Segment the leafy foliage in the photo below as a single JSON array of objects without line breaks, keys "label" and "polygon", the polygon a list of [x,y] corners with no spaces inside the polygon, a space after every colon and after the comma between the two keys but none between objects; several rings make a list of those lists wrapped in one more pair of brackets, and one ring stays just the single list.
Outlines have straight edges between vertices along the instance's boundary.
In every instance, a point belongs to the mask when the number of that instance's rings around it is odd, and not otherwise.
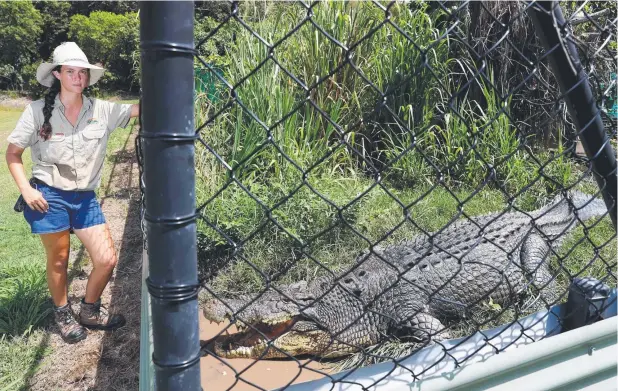
[{"label": "leafy foliage", "polygon": [[86,15],[86,16],[95,11],[103,11],[121,14],[132,12],[136,12],[138,9],[138,1],[126,1],[104,0],[101,1],[70,1],[71,7],[71,15],[79,14]]},{"label": "leafy foliage", "polygon": [[32,3],[40,13],[42,18],[42,32],[38,50],[38,54],[41,58],[45,59],[50,57],[55,47],[67,40],[67,36],[70,19],[70,15],[71,3],[62,1],[37,1]]},{"label": "leafy foliage", "polygon": [[15,1],[0,2],[0,47],[0,88],[14,88],[23,84],[22,70],[26,65],[30,64],[37,55],[39,37],[42,32],[42,26],[43,20],[39,12],[31,2]]}]

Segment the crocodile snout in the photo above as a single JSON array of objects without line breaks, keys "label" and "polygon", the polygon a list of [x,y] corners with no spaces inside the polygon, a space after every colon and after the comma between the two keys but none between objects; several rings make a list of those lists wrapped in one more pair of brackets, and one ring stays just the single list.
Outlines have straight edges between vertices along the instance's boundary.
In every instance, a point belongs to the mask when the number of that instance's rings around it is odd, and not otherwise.
[{"label": "crocodile snout", "polygon": [[203,312],[204,316],[207,320],[219,323],[223,322],[227,318],[228,318],[232,315],[230,309],[225,306],[220,300],[212,299],[202,304]]}]

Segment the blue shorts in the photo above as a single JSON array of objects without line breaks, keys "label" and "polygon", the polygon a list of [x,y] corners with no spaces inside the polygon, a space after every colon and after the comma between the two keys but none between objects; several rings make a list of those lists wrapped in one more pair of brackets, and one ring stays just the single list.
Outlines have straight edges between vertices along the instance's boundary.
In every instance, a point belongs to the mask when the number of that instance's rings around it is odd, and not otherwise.
[{"label": "blue shorts", "polygon": [[59,189],[43,184],[38,184],[37,188],[42,194],[49,206],[47,213],[41,213],[26,206],[23,213],[26,220],[30,225],[33,234],[38,234],[55,233],[71,229],[82,229],[105,223],[105,219],[94,191],[67,191]]}]

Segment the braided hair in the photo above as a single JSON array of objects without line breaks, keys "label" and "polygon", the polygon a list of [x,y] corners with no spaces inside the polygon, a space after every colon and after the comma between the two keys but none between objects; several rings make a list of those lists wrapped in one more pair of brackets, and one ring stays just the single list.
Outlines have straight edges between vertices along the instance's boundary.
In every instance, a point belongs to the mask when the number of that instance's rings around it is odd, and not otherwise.
[{"label": "braided hair", "polygon": [[[51,117],[54,106],[56,96],[60,92],[61,88],[60,80],[55,77],[51,86],[45,96],[45,104],[43,110],[44,118],[44,122],[39,131],[39,135],[44,139],[42,140],[48,140],[51,136],[52,131],[52,127],[49,121]],[[60,72],[61,66],[58,66],[52,70]]]}]

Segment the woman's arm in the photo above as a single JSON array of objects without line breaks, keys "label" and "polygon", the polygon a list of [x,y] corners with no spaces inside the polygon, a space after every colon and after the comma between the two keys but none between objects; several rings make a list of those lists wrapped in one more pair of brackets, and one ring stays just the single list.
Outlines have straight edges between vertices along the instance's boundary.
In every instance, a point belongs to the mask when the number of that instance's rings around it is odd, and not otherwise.
[{"label": "woman's arm", "polygon": [[6,153],[6,160],[11,174],[17,185],[20,192],[24,198],[25,201],[31,209],[44,213],[46,213],[48,209],[48,204],[41,192],[31,187],[29,182],[26,176],[22,159],[22,155],[25,150],[9,142]]},{"label": "woman's arm", "polygon": [[139,115],[139,104],[133,104],[131,108],[131,118],[138,117]]}]

